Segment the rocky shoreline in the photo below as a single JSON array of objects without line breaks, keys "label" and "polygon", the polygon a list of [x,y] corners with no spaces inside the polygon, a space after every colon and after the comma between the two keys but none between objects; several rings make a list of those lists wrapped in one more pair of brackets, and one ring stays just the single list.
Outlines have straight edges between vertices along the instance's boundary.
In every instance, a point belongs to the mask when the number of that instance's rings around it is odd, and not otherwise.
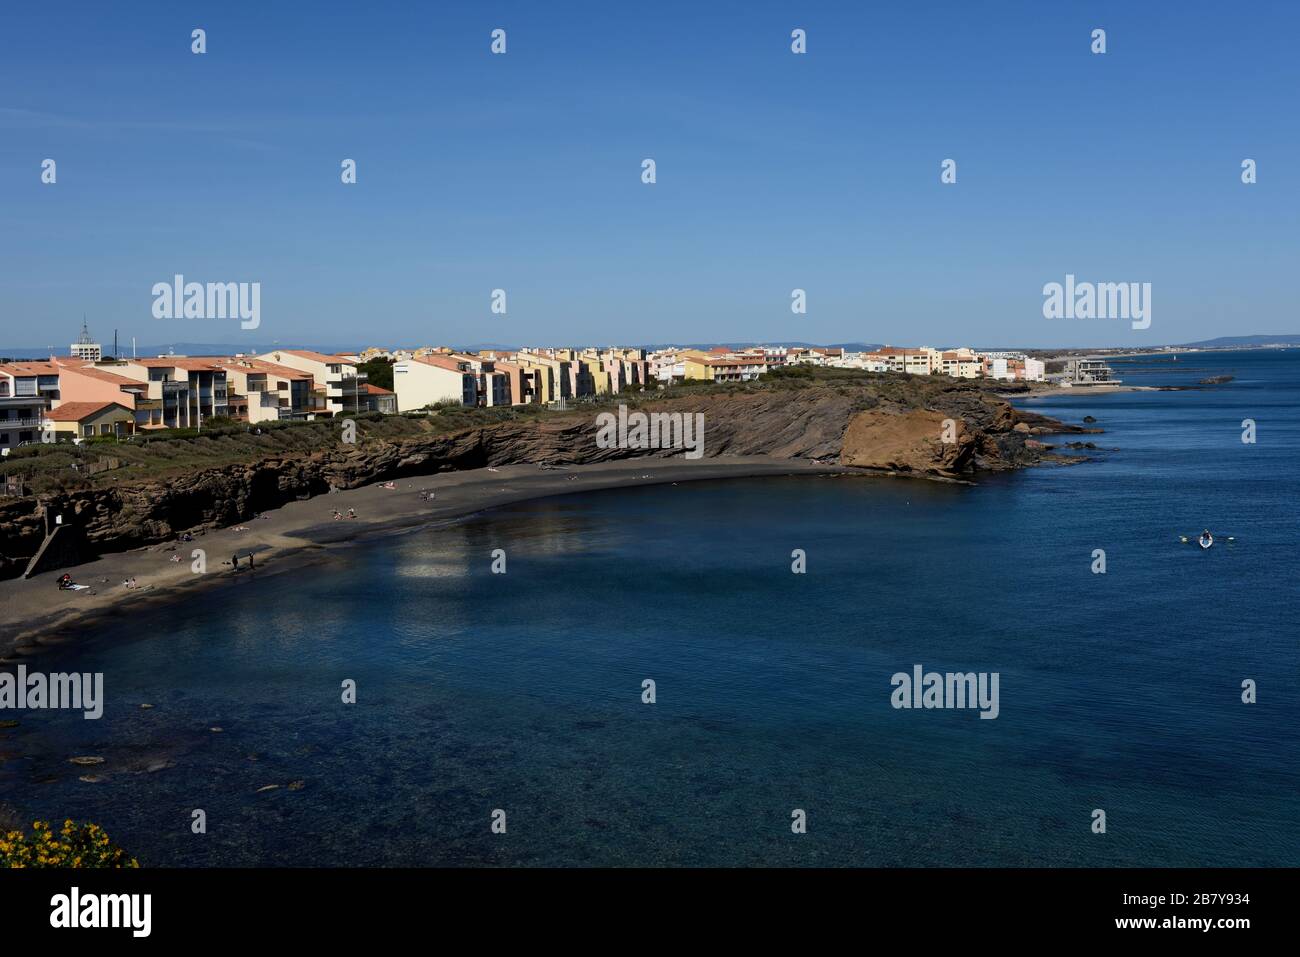
[{"label": "rocky shoreline", "polygon": [[[531,421],[507,421],[445,434],[401,439],[367,439],[362,422],[356,444],[340,443],[306,453],[206,469],[161,481],[119,484],[9,502],[0,508],[0,547],[10,558],[0,594],[7,613],[0,625],[0,654],[23,659],[101,622],[129,620],[148,607],[194,595],[199,588],[230,586],[331,556],[331,546],[450,520],[523,499],[642,484],[770,475],[876,475],[967,483],[982,473],[1084,461],[1087,455],[1062,455],[1038,437],[1059,433],[1101,432],[1014,407],[987,389],[956,382],[926,383],[872,378],[852,387],[820,384],[761,390],[724,390],[683,398],[635,403],[639,411],[704,415],[704,457],[687,461],[680,451],[601,447],[596,441],[595,414],[571,412]],[[43,540],[45,568],[18,578]],[[73,591],[56,588],[58,572],[65,568],[85,588]],[[200,552],[206,567],[200,574],[193,567]]]},{"label": "rocky shoreline", "polygon": [[[674,453],[598,447],[593,414],[561,413],[538,421],[498,423],[452,433],[399,440],[367,440],[362,422],[358,442],[194,472],[162,481],[129,483],[0,503],[0,579],[20,576],[59,520],[61,544],[40,566],[44,571],[74,566],[95,556],[129,550],[235,525],[289,504],[382,481],[520,464],[552,468],[615,462],[649,454],[667,457]],[[1100,431],[1067,424],[1017,408],[987,389],[959,382],[927,383],[908,377],[746,391],[740,390],[637,404],[642,411],[701,413],[706,429],[705,456],[757,456],[796,462],[830,462],[859,470],[943,480],[970,480],[981,472],[1015,469],[1044,463],[1078,461],[1080,457],[1062,456],[1031,437],[1048,433]]]}]

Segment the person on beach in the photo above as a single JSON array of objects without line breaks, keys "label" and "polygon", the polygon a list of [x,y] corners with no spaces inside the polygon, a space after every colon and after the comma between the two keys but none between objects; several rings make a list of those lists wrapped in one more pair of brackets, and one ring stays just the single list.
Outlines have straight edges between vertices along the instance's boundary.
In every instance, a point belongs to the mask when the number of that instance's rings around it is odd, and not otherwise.
[{"label": "person on beach", "polygon": [[342,514],[336,509],[332,510],[333,516],[333,520],[337,521],[342,519]]},{"label": "person on beach", "polygon": [[249,568],[251,571],[254,567],[254,556],[252,552],[250,552],[249,557]]},{"label": "person on beach", "polygon": [[348,519],[355,519],[357,516],[354,508],[349,507],[348,512]]},{"label": "person on beach", "polygon": [[232,555],[232,559],[231,563],[233,568],[238,571],[238,558],[237,553]]}]

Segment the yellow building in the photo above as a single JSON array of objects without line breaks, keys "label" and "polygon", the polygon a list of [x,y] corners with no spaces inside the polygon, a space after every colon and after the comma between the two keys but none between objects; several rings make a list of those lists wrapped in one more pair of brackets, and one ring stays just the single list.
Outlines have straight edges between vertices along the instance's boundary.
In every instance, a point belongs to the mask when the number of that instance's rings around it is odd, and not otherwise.
[{"label": "yellow building", "polygon": [[135,431],[135,416],[133,411],[119,402],[87,402],[64,402],[57,408],[45,413],[46,426],[53,430],[56,441],[88,438],[103,435],[125,436]]},{"label": "yellow building", "polygon": [[679,361],[681,362],[686,380],[712,380],[714,376],[714,367],[707,355],[694,350],[688,352],[679,353]]}]

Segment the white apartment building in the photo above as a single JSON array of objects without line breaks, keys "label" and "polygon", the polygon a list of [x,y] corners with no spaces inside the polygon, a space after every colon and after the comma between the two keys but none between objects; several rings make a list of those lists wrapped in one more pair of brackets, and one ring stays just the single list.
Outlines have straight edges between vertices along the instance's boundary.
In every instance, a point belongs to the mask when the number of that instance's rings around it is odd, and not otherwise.
[{"label": "white apartment building", "polygon": [[345,357],[324,354],[308,350],[279,350],[254,357],[260,360],[297,369],[312,374],[316,391],[322,394],[324,411],[337,415],[345,411],[354,411],[360,408],[364,409],[368,400],[364,387],[366,376],[358,372],[356,363]]},{"label": "white apartment building", "polygon": [[440,402],[454,401],[466,406],[477,405],[479,375],[470,362],[442,354],[429,354],[398,361],[393,366],[394,391],[397,397],[398,412],[415,411]]}]

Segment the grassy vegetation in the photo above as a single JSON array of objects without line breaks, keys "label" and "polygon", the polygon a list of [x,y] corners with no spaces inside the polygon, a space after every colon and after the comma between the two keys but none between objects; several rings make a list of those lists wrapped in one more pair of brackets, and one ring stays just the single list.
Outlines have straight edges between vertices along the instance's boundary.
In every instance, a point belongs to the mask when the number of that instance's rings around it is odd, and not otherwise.
[{"label": "grassy vegetation", "polygon": [[[287,455],[299,455],[339,445],[341,421],[324,419],[315,421],[289,421],[258,424],[230,423],[204,427],[201,433],[193,429],[160,430],[120,440],[105,436],[75,447],[72,443],[34,444],[15,449],[0,462],[0,479],[14,475],[22,478],[28,494],[47,494],[162,479],[204,469]],[[422,436],[441,435],[498,422],[536,418],[547,413],[537,407],[470,409],[456,407],[425,414],[384,415],[366,412],[351,417],[357,424],[358,443],[379,440],[395,441]],[[91,464],[111,464],[115,459],[117,467],[90,474]]]}]

